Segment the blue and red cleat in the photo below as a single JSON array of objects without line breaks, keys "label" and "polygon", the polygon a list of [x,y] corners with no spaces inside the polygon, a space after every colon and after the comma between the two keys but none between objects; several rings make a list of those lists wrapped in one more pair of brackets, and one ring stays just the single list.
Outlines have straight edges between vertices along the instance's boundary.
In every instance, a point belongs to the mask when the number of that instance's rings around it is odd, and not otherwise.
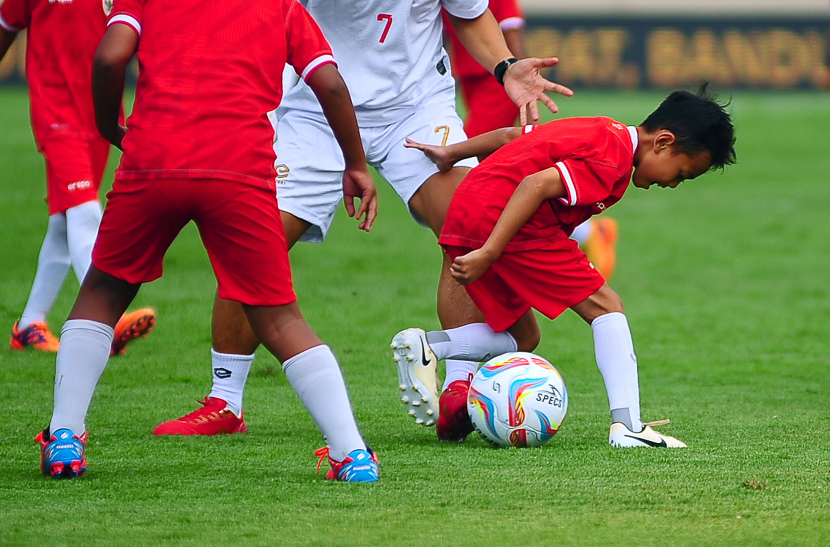
[{"label": "blue and red cleat", "polygon": [[83,475],[86,469],[86,464],[84,452],[87,439],[86,431],[80,438],[68,429],[60,429],[51,435],[48,428],[40,433],[34,440],[41,445],[41,470],[43,474],[57,478],[70,478]]},{"label": "blue and red cleat", "polygon": [[369,447],[365,450],[358,449],[354,450],[347,455],[345,459],[339,462],[332,459],[329,455],[329,451],[328,447],[324,447],[315,451],[314,455],[320,457],[317,467],[318,472],[325,457],[328,458],[331,468],[326,474],[325,479],[334,480],[345,482],[376,482],[379,478],[379,470],[378,459],[375,453]]}]

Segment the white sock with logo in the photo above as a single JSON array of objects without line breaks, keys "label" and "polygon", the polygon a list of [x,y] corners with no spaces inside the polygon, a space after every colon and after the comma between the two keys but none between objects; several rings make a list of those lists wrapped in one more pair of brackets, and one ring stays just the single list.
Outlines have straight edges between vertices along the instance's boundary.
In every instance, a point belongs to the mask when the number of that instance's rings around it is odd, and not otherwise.
[{"label": "white sock with logo", "polygon": [[366,446],[356,425],[346,388],[340,369],[335,357],[328,346],[321,345],[309,349],[285,361],[282,366],[289,382],[311,415],[324,437],[329,448],[329,456],[336,461],[341,461],[352,451],[358,449],[365,450]]},{"label": "white sock with logo", "polygon": [[594,341],[596,361],[604,380],[612,416],[612,421],[624,423],[631,431],[638,432],[643,428],[640,413],[637,361],[634,351],[632,338],[626,316],[618,311],[597,317],[591,324]]},{"label": "white sock with logo", "polygon": [[238,417],[241,415],[243,407],[243,393],[255,354],[248,355],[226,354],[217,352],[211,348],[213,385],[209,397],[223,399],[227,404],[227,408]]},{"label": "white sock with logo", "polygon": [[427,340],[438,360],[451,359],[479,362],[484,362],[495,356],[505,353],[518,351],[515,339],[507,332],[496,333],[487,323],[474,323],[456,328],[439,331],[433,331],[426,333]]},{"label": "white sock with logo", "polygon": [[18,324],[18,329],[22,330],[32,324],[39,322],[45,322],[46,316],[56,300],[70,267],[69,249],[67,243],[67,233],[66,218],[63,214],[59,213],[49,216],[47,231],[39,254],[36,272],[27,303]]},{"label": "white sock with logo", "polygon": [[81,284],[91,264],[91,255],[102,216],[102,209],[100,204],[96,199],[66,210],[67,232],[67,239],[70,259],[77,278]]},{"label": "white sock with logo", "polygon": [[113,329],[105,324],[88,320],[67,320],[61,329],[60,345],[56,361],[56,373],[54,391],[54,407],[50,425],[50,433],[65,428],[80,436],[85,432],[85,418],[96,386],[109,358],[113,337]]},{"label": "white sock with logo", "polygon": [[442,389],[442,392],[446,390],[451,383],[459,380],[468,382],[478,369],[479,362],[450,359],[446,359],[445,362],[446,373]]},{"label": "white sock with logo", "polygon": [[591,220],[586,220],[575,228],[570,237],[577,242],[579,246],[583,246],[588,240],[591,234],[593,228],[592,227]]}]

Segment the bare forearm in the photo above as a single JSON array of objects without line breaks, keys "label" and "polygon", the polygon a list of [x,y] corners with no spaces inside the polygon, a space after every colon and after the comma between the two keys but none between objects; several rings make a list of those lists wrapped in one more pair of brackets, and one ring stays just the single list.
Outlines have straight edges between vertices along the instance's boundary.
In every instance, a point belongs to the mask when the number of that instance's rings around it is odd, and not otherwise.
[{"label": "bare forearm", "polygon": [[503,32],[506,43],[513,56],[521,59],[527,56],[524,44],[524,32],[522,28],[507,29]]},{"label": "bare forearm", "polygon": [[365,156],[361,141],[359,130],[348,88],[334,65],[328,64],[317,69],[309,78],[308,83],[321,105],[323,112],[344,155],[346,169],[365,167]]},{"label": "bare forearm", "polygon": [[545,200],[543,188],[537,184],[527,184],[526,178],[514,192],[482,249],[491,260],[495,261],[504,251],[510,241],[527,221],[531,218]]},{"label": "bare forearm", "polygon": [[480,16],[474,19],[462,19],[449,14],[449,18],[460,41],[478,63],[492,73],[497,64],[503,60],[513,56],[507,45],[503,34],[495,19],[489,9]]},{"label": "bare forearm", "polygon": [[488,156],[506,144],[521,136],[523,128],[514,127],[498,129],[449,146],[447,148],[447,152],[450,158],[453,163],[472,157],[484,157]]},{"label": "bare forearm", "polygon": [[123,129],[119,123],[125,78],[126,64],[110,64],[101,62],[97,57],[93,64],[92,81],[93,100],[96,124],[99,132],[104,138],[120,149],[123,136]]},{"label": "bare forearm", "polygon": [[565,196],[567,192],[556,167],[552,167],[524,178],[512,195],[482,250],[494,261],[502,253],[510,241],[521,228],[535,213],[545,201]]},{"label": "bare forearm", "polygon": [[4,29],[0,27],[0,60],[2,60],[13,42],[17,34],[16,32],[11,32]]}]

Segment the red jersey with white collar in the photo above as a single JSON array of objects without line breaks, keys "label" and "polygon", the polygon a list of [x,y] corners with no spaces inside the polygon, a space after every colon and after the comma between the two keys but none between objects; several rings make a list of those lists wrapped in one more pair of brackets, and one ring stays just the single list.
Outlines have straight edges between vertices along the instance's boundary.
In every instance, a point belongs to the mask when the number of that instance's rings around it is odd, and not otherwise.
[{"label": "red jersey with white collar", "polygon": [[190,178],[221,179],[274,188],[274,131],[267,114],[277,107],[282,97],[281,78],[284,64],[288,62],[307,79],[318,66],[334,62],[330,48],[318,26],[304,8],[294,0],[181,0],[173,2],[142,0],[116,0],[109,24],[126,24],[139,35],[138,58],[140,69],[133,112],[127,121],[128,130],[123,142],[124,155],[116,175],[117,179]]},{"label": "red jersey with white collar", "polygon": [[506,253],[541,248],[543,242],[568,237],[576,226],[619,201],[628,187],[633,170],[633,159],[637,144],[637,130],[605,117],[564,119],[537,126],[526,126],[524,134],[496,151],[468,174],[454,194],[439,240],[440,244],[480,248],[489,237],[509,200],[524,178],[554,166],[559,172],[567,191],[567,196],[544,202],[532,217],[518,232],[507,246]]},{"label": "red jersey with white collar", "polygon": [[[445,12],[443,12],[445,30],[449,36],[451,45],[450,56],[451,65],[453,74],[460,77],[486,75],[495,67],[482,67],[472,56],[460,42]],[[517,0],[489,0],[489,7],[502,31],[524,27],[524,16]]]},{"label": "red jersey with white collar", "polygon": [[3,0],[0,4],[0,26],[13,33],[27,28],[26,72],[29,88],[31,117],[34,136],[40,148],[44,140],[52,138],[68,138],[91,140],[99,137],[95,124],[91,91],[91,70],[94,53],[105,31],[107,13],[112,2],[100,0]]}]

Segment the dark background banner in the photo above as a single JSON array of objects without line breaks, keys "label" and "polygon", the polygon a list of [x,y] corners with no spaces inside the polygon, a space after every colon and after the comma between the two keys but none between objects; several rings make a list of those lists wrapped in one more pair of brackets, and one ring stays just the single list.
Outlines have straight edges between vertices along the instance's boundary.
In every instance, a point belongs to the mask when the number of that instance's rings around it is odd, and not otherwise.
[{"label": "dark background banner", "polygon": [[620,18],[609,19],[530,16],[527,22],[527,45],[531,56],[558,56],[562,63],[549,73],[556,81],[569,86],[582,87],[634,89],[643,88],[673,88],[691,85],[704,80],[710,81],[719,88],[776,89],[827,89],[830,82],[828,67],[828,45],[830,38],[830,18],[825,17],[782,20],[716,17],[648,19]]}]

